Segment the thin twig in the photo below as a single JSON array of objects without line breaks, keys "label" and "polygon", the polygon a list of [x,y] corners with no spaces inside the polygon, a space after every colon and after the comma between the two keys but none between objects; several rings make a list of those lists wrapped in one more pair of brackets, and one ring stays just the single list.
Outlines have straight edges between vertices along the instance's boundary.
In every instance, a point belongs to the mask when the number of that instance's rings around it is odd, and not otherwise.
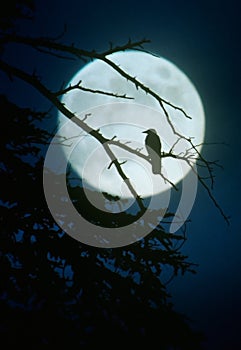
[{"label": "thin twig", "polygon": [[54,93],[56,97],[57,96],[60,96],[65,94],[71,91],[78,89],[83,91],[92,93],[96,94],[100,94],[109,96],[117,98],[130,99],[134,99],[134,97],[127,96],[126,94],[121,94],[109,92],[102,90],[87,88],[82,86],[81,83],[82,81],[80,80],[77,84],[73,85],[69,85],[67,88],[63,89],[60,90]]}]

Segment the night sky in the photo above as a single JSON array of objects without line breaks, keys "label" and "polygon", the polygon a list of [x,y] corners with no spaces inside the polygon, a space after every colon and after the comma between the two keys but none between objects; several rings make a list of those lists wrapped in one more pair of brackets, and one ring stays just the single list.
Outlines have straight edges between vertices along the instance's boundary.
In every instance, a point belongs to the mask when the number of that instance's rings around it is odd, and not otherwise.
[{"label": "night sky", "polygon": [[[174,279],[169,286],[176,309],[184,313],[193,320],[195,327],[204,331],[207,338],[205,350],[224,349],[241,349],[241,250],[240,188],[241,166],[240,156],[241,146],[241,112],[240,85],[241,39],[240,10],[238,1],[153,1],[80,1],[72,0],[66,1],[36,1],[35,21],[23,24],[20,29],[31,35],[57,36],[67,24],[66,42],[72,42],[87,50],[107,50],[110,41],[117,45],[125,44],[128,39],[137,40],[144,38],[150,39],[151,43],[146,45],[146,49],[171,61],[184,71],[198,90],[204,106],[206,118],[206,142],[226,143],[205,146],[203,151],[208,158],[214,160],[218,159],[224,169],[215,169],[215,196],[225,213],[231,216],[229,227],[226,223],[203,189],[199,186],[196,202],[190,216],[191,222],[188,229],[188,239],[182,250],[192,261],[198,264],[196,275],[187,275]],[[44,76],[45,82],[55,89],[59,88],[63,81],[67,82],[80,67],[82,63],[73,62],[68,65],[69,69],[60,61],[56,66],[55,59],[47,67],[39,54],[26,55],[26,51],[17,55],[10,51],[5,54],[8,61],[30,71],[35,68]],[[26,90],[18,89],[18,84],[13,92],[10,83],[5,82],[4,91],[25,107],[28,103],[36,107],[44,108],[47,104],[37,93],[33,92],[26,86]]]}]

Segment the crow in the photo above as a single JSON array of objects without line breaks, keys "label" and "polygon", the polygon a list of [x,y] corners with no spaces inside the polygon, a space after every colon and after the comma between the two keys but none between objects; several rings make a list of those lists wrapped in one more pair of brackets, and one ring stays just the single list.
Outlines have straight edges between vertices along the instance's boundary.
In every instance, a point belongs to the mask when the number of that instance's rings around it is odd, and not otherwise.
[{"label": "crow", "polygon": [[155,129],[149,129],[145,131],[142,132],[147,134],[145,141],[145,145],[147,150],[148,155],[151,161],[153,174],[160,174],[161,172],[161,142],[159,137]]}]

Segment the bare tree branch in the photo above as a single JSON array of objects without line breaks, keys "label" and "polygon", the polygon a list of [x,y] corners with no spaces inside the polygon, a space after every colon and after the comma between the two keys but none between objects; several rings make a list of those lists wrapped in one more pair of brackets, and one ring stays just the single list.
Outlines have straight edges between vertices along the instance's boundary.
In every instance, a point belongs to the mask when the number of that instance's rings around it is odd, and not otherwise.
[{"label": "bare tree branch", "polygon": [[84,87],[81,85],[82,81],[80,80],[77,84],[73,85],[69,85],[67,88],[60,90],[55,93],[55,96],[60,96],[65,94],[71,91],[78,89],[86,92],[90,92],[96,94],[101,94],[117,98],[130,99],[135,99],[132,97],[128,96],[125,94],[121,94],[110,92],[105,91],[96,89],[92,89]]},{"label": "bare tree branch", "polygon": [[138,48],[139,48],[143,49],[143,45],[151,42],[150,41],[150,40],[143,38],[145,39],[139,40],[141,41],[132,42],[130,38],[127,43],[125,45],[119,46],[114,46],[113,48],[113,43],[110,42],[110,49],[101,53],[102,56],[106,56],[117,52],[124,51],[132,49],[135,50]]},{"label": "bare tree branch", "polygon": [[[159,95],[139,81],[134,77],[130,75],[127,73],[112,61],[105,56],[104,56],[100,54],[95,58],[98,58],[106,63],[114,69],[121,75],[129,81],[131,81],[136,87],[137,90],[139,88],[156,99],[159,103],[172,129],[175,130],[174,127],[164,106],[164,104],[171,106],[173,108],[182,112],[186,118],[191,119],[192,119],[182,108],[175,105],[166,100],[159,96]],[[180,137],[181,135],[183,139],[183,137],[181,134]]]},{"label": "bare tree branch", "polygon": [[[191,163],[188,159],[184,159],[198,178],[199,182],[200,182],[207,192],[210,198],[221,214],[224,219],[227,223],[229,226],[230,222],[229,219],[231,218],[225,214],[221,207],[218,203],[211,191],[209,187],[207,185],[204,180],[193,167]],[[213,183],[213,174],[211,177]],[[205,164],[207,163],[205,160]]]},{"label": "bare tree branch", "polygon": [[[76,57],[80,60],[83,56],[92,60],[95,59],[100,59],[106,63],[114,69],[122,76],[133,83],[137,89],[140,88],[148,94],[154,97],[159,103],[165,114],[172,129],[174,128],[171,122],[168,114],[163,104],[169,105],[173,108],[182,112],[187,118],[192,119],[183,109],[162,98],[156,93],[142,83],[137,80],[136,77],[131,76],[123,70],[117,65],[106,57],[109,54],[117,51],[117,48],[101,53],[97,53],[95,50],[89,51],[77,48],[73,44],[70,46],[51,41],[47,39],[42,37],[38,38],[24,37],[12,35],[8,35],[3,38],[0,38],[0,43],[4,42],[4,43],[12,41],[32,46],[35,49],[40,47],[49,49],[51,54],[54,50],[58,51],[65,52]],[[118,51],[125,51],[149,42],[148,40],[144,39],[137,42],[128,41],[128,43],[122,46],[118,46]]]},{"label": "bare tree branch", "polygon": [[[199,145],[194,144],[191,137],[187,137],[179,133],[175,128],[165,106],[169,106],[176,110],[179,110],[187,119],[192,119],[183,109],[164,99],[148,87],[126,72],[107,57],[112,53],[135,48],[142,48],[142,45],[150,41],[145,39],[132,43],[130,39],[126,45],[113,47],[112,43],[110,49],[102,53],[98,53],[94,50],[90,51],[80,49],[73,45],[64,45],[45,38],[31,38],[21,37],[14,35],[6,35],[0,38],[0,43],[16,42],[32,46],[35,49],[40,49],[49,50],[50,55],[56,51],[63,52],[69,56],[73,56],[79,59],[87,58],[91,60],[98,59],[104,62],[115,70],[123,77],[135,85],[136,89],[140,89],[154,98],[159,104],[174,135],[179,137],[168,153],[162,153],[162,158],[170,157],[185,161],[197,175],[199,181],[208,193],[209,196],[224,218],[228,223],[228,218],[224,213],[222,209],[214,197],[211,191],[213,189],[214,179],[212,165],[216,165],[216,162],[210,162],[204,158],[198,149]],[[14,67],[11,67],[4,62],[0,62],[0,66],[10,77],[14,75],[26,81],[36,88],[46,97],[66,116],[88,133],[93,136],[104,145],[106,142],[105,149],[120,175],[129,187],[130,191],[134,194],[133,188],[131,188],[129,179],[121,172],[121,165],[115,157],[109,146],[111,144],[118,146],[145,159],[146,161],[150,161],[147,157],[138,150],[133,149],[127,145],[113,139],[109,140],[105,138],[97,131],[92,129],[68,110],[64,106],[57,97],[75,88],[88,89],[89,92],[98,93],[109,94],[108,92],[90,89],[79,86],[81,85],[72,86],[54,93],[49,91],[40,81],[37,77],[29,75],[21,71]],[[181,139],[185,140],[192,146],[182,155],[176,155],[172,153],[176,143]],[[211,190],[206,183],[203,177],[196,173],[191,162],[199,160],[197,165],[202,166],[207,169],[208,173],[207,179],[211,181]],[[114,97],[131,98],[125,95],[121,95],[110,93]],[[173,184],[161,174],[160,174],[164,180],[169,182],[175,189],[175,185]],[[139,197],[135,192],[135,199]]]},{"label": "bare tree branch", "polygon": [[69,119],[76,124],[102,144],[105,150],[111,161],[115,166],[119,174],[136,200],[141,210],[144,211],[145,209],[143,202],[140,196],[139,196],[131,183],[130,179],[127,177],[122,168],[121,165],[110,148],[108,144],[108,140],[97,130],[92,129],[91,127],[87,125],[84,121],[80,119],[73,113],[65,107],[53,93],[44,86],[36,76],[29,74],[15,67],[11,66],[4,62],[0,60],[0,68],[6,72],[10,72],[12,74],[28,83],[37,89],[44,96],[56,106],[61,113],[62,113]]}]

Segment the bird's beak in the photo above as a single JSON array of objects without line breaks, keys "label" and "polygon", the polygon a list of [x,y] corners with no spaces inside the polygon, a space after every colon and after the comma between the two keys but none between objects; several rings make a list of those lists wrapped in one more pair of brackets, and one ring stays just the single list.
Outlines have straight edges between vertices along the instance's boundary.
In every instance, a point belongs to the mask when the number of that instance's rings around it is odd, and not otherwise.
[{"label": "bird's beak", "polygon": [[147,133],[147,129],[146,131],[141,132],[143,133]]}]

